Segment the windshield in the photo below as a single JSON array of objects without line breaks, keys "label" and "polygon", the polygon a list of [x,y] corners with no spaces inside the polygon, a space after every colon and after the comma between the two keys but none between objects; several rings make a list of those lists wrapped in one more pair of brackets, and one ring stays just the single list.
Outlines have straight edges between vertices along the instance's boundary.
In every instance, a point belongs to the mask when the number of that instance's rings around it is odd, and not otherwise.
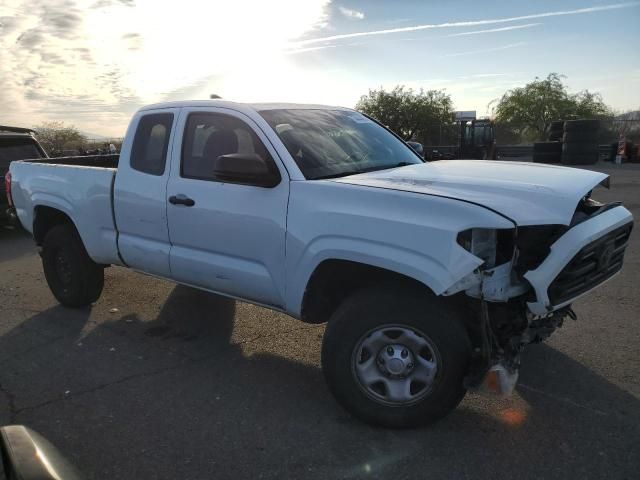
[{"label": "windshield", "polygon": [[331,178],[370,171],[387,169],[405,165],[422,163],[421,159],[404,143],[383,127],[358,112],[341,110],[305,109],[260,110],[260,114],[276,132],[307,179]]}]

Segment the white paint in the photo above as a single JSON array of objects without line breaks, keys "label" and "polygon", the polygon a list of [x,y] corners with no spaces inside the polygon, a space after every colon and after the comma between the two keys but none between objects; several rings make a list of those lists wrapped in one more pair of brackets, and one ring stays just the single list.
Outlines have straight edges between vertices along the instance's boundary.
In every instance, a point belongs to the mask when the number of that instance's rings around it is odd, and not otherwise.
[{"label": "white paint", "polygon": [[568,262],[586,245],[632,220],[632,215],[625,207],[619,206],[594,217],[575,226],[566,233],[551,246],[551,252],[546,259],[537,269],[527,272],[524,276],[532,286],[536,293],[536,301],[528,303],[529,310],[534,314],[543,315],[571,303],[581,295],[559,305],[551,305],[548,296],[547,291],[549,286]]},{"label": "white paint", "polygon": [[[91,258],[100,263],[120,264],[111,207],[110,186],[115,174],[115,215],[120,235],[120,252],[133,269],[266,306],[300,317],[305,288],[316,267],[325,260],[350,260],[394,271],[420,281],[439,296],[466,289],[471,295],[481,278],[473,273],[483,262],[457,244],[457,233],[472,228],[509,229],[524,225],[569,224],[579,199],[608,176],[600,173],[545,165],[482,161],[445,161],[415,165],[330,180],[307,181],[276,134],[257,112],[256,108],[306,108],[300,105],[253,105],[214,100],[153,104],[135,114],[124,142],[118,170],[113,169],[16,162],[11,163],[13,197],[21,223],[31,232],[35,206],[44,205],[59,209],[72,218]],[[179,174],[182,139],[187,114],[192,111],[222,112],[244,120],[267,147],[283,178],[276,188],[264,188],[182,178]],[[525,275],[537,293],[539,301],[528,305],[533,314],[547,312],[546,287],[582,246],[632,218],[630,212],[619,206],[569,230],[553,245],[552,252],[538,269]],[[140,115],[169,110],[175,115],[164,176],[150,178],[128,168],[132,140]],[[496,302],[522,293],[522,285],[512,285],[507,267],[498,267],[483,293]],[[189,208],[168,204],[167,197],[183,193],[196,201],[196,206]]]},{"label": "white paint", "polygon": [[470,160],[448,160],[428,163],[346,177],[335,181],[345,183],[449,197],[479,204],[492,209],[512,219],[520,226],[543,224],[569,224],[579,200],[608,176],[602,173],[579,169],[542,164],[517,162]]}]

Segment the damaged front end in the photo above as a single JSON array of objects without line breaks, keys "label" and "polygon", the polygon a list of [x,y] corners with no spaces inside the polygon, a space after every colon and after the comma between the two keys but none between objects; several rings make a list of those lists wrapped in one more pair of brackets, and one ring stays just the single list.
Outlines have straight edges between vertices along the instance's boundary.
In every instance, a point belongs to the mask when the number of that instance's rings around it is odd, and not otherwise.
[{"label": "damaged front end", "polygon": [[527,311],[523,298],[518,297],[503,303],[494,303],[481,299],[477,299],[479,312],[475,329],[470,330],[476,345],[473,356],[471,368],[466,380],[466,387],[506,396],[512,393],[517,381],[520,364],[520,354],[527,345],[544,342],[556,329],[561,327],[567,317],[576,321],[577,317],[569,305],[544,316],[534,315]]},{"label": "damaged front end", "polygon": [[579,203],[569,225],[538,225],[499,230],[481,229],[477,228],[460,232],[457,239],[459,245],[483,261],[482,265],[450,287],[444,294],[449,295],[464,293],[473,313],[467,326],[474,344],[474,355],[471,369],[467,379],[467,387],[507,395],[511,393],[516,385],[521,352],[527,344],[544,342],[568,317],[575,320],[576,316],[570,306],[573,301],[615,275],[621,268],[624,253],[632,227],[632,215],[619,204],[604,205],[594,201],[587,194]]}]

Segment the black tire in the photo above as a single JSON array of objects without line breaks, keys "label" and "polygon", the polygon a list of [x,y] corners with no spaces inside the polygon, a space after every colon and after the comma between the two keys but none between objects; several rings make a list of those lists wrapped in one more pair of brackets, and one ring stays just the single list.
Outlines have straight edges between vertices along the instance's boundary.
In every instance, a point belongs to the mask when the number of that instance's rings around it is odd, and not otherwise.
[{"label": "black tire", "polygon": [[592,144],[597,142],[597,134],[594,132],[590,132],[574,131],[572,132],[565,132],[562,136],[562,141],[565,143],[583,143]]},{"label": "black tire", "polygon": [[533,154],[535,155],[541,153],[553,153],[560,154],[562,150],[562,144],[559,142],[538,142],[533,144]]},{"label": "black tire", "polygon": [[548,164],[557,163],[561,163],[561,152],[556,153],[534,153],[533,158],[533,163],[544,163]]},{"label": "black tire", "polygon": [[563,132],[561,131],[557,132],[552,132],[549,134],[548,141],[553,142],[561,142],[563,137]]},{"label": "black tire", "polygon": [[[386,288],[369,288],[355,293],[344,301],[332,316],[325,331],[322,349],[322,369],[329,388],[339,403],[349,412],[367,423],[392,428],[407,428],[428,424],[446,415],[457,406],[467,392],[462,383],[469,366],[471,347],[466,331],[463,327],[460,314],[445,306],[441,299],[428,295],[423,292],[390,287]],[[388,329],[406,328],[429,340],[435,347],[438,368],[434,378],[422,397],[409,404],[391,404],[372,397],[358,379],[353,363],[361,341],[368,338],[366,333],[384,326]],[[383,347],[376,356],[381,355],[387,347]]]},{"label": "black tire", "polygon": [[598,160],[598,156],[597,152],[589,154],[572,154],[562,153],[562,165],[591,165],[596,164]]},{"label": "black tire", "polygon": [[617,155],[618,149],[618,142],[612,142],[609,146],[609,161],[615,161]]},{"label": "black tire", "polygon": [[564,132],[596,132],[599,128],[600,124],[600,120],[590,119],[583,119],[579,120],[570,120],[565,122],[564,127]]},{"label": "black tire", "polygon": [[562,132],[564,129],[564,124],[565,122],[561,120],[557,121],[555,121],[551,122],[550,127],[550,132]]},{"label": "black tire", "polygon": [[63,224],[51,228],[45,236],[43,244],[42,259],[44,273],[51,292],[62,305],[75,308],[89,305],[100,297],[104,283],[104,267],[94,262],[88,255],[81,239],[73,225]]},{"label": "black tire", "polygon": [[563,143],[562,146],[562,152],[572,155],[586,155],[597,154],[599,150],[598,144],[594,143]]}]

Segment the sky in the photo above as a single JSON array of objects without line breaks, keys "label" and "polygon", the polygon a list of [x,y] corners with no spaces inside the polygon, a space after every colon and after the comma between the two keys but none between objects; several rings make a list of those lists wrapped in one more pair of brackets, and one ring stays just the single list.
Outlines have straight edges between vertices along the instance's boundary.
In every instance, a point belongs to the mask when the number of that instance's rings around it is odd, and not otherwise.
[{"label": "sky", "polygon": [[479,116],[491,114],[491,103],[506,91],[553,72],[561,73],[572,92],[587,89],[600,93],[607,104],[619,111],[640,109],[640,1],[621,2],[592,0],[482,0],[417,0],[397,1],[331,0],[179,0],[0,0],[0,124],[32,126],[48,121],[63,121],[91,134],[116,137],[123,136],[131,114],[144,105],[163,101],[207,98],[214,93],[228,100],[316,103],[352,107],[369,89],[392,88],[398,84],[417,89],[443,89],[452,97],[456,110],[476,110]]}]

